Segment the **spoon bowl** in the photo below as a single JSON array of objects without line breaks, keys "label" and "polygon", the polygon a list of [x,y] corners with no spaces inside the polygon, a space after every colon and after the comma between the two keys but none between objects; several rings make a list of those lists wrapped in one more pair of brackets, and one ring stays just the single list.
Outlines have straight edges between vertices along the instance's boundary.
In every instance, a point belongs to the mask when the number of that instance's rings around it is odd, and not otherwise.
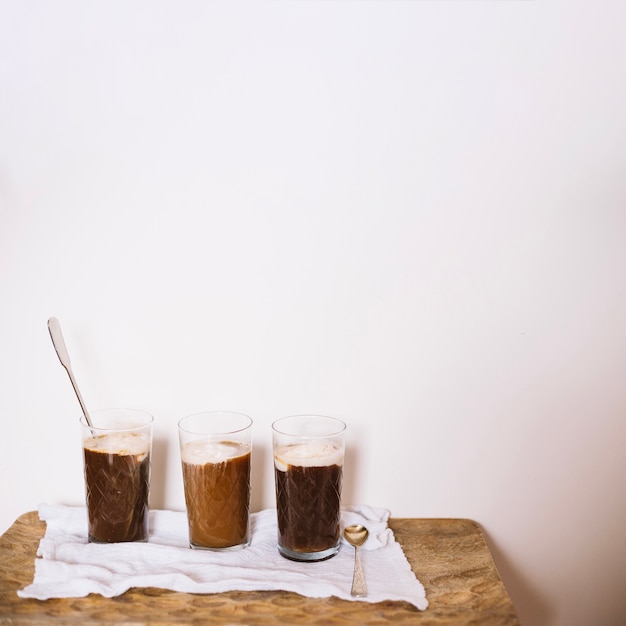
[{"label": "spoon bowl", "polygon": [[344,529],[344,535],[349,544],[356,548],[362,546],[368,538],[369,532],[365,526],[358,524],[360,525],[353,525],[349,526]]}]

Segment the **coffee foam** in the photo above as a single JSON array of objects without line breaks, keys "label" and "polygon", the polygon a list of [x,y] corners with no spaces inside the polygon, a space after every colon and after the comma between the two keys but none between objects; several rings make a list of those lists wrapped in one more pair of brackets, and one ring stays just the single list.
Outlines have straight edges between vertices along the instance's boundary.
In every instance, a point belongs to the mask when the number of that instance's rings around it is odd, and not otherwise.
[{"label": "coffee foam", "polygon": [[110,433],[89,438],[83,442],[83,447],[90,450],[111,454],[115,454],[125,456],[136,455],[139,461],[143,460],[149,451],[149,436],[139,433]]},{"label": "coffee foam", "polygon": [[219,463],[248,454],[250,451],[250,447],[248,443],[225,441],[219,442],[198,440],[186,443],[182,448],[181,453],[182,461],[189,464],[204,465],[208,463]]},{"label": "coffee foam", "polygon": [[278,446],[274,453],[274,457],[275,467],[280,471],[287,471],[288,466],[311,467],[323,467],[333,465],[342,465],[344,457],[343,450],[332,443],[327,441],[317,441],[304,443]]}]

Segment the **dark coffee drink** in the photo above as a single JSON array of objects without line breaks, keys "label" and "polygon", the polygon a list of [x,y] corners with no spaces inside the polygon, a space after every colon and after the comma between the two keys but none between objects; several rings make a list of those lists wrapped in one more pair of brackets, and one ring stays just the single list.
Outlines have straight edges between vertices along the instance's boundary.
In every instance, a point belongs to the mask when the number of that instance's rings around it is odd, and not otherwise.
[{"label": "dark coffee drink", "polygon": [[191,546],[196,548],[225,549],[246,546],[249,541],[250,460],[250,447],[247,443],[223,441],[219,442],[197,440],[186,443],[181,449],[183,476]]},{"label": "dark coffee drink", "polygon": [[342,485],[343,451],[331,445],[321,443],[307,445],[299,444],[280,447],[275,450],[275,472],[279,551],[286,557],[298,560],[320,560],[335,555],[339,542],[341,489]]},{"label": "dark coffee drink", "polygon": [[150,478],[150,439],[148,435],[135,433],[117,433],[91,437],[83,442],[89,541],[104,543],[138,541],[146,541],[148,537],[149,506],[148,501]]}]

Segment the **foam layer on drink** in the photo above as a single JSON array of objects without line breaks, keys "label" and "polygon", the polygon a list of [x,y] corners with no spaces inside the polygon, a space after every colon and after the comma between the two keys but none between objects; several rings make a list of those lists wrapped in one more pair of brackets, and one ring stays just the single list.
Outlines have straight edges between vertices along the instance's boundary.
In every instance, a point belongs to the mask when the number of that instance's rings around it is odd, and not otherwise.
[{"label": "foam layer on drink", "polygon": [[331,442],[324,441],[311,442],[278,446],[274,453],[274,457],[275,467],[280,471],[287,471],[288,466],[311,467],[323,467],[343,464],[344,454],[342,449]]},{"label": "foam layer on drink", "polygon": [[133,455],[138,457],[139,462],[148,455],[150,445],[149,436],[141,433],[110,433],[89,438],[83,441],[83,448],[104,453],[125,456]]},{"label": "foam layer on drink", "polygon": [[197,440],[186,443],[182,448],[181,453],[182,461],[189,464],[204,465],[208,463],[219,463],[248,454],[250,450],[249,444],[240,442],[223,441],[219,442]]}]

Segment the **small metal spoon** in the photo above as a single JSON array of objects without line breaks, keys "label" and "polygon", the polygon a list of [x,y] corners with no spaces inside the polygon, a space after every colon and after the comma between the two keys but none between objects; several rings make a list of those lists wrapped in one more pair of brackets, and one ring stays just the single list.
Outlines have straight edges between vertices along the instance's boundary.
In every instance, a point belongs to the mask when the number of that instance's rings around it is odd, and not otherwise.
[{"label": "small metal spoon", "polygon": [[48,320],[48,329],[57,355],[62,365],[66,370],[82,410],[84,416],[88,426],[93,430],[93,425],[86,407],[72,372],[69,354],[66,348],[60,325],[57,319],[53,317]]},{"label": "small metal spoon", "polygon": [[367,539],[369,534],[368,529],[361,525],[354,525],[344,528],[344,535],[349,544],[355,548],[355,562],[353,580],[352,584],[351,595],[356,596],[367,596],[367,587],[360,563],[359,552],[359,547],[363,545]]}]

